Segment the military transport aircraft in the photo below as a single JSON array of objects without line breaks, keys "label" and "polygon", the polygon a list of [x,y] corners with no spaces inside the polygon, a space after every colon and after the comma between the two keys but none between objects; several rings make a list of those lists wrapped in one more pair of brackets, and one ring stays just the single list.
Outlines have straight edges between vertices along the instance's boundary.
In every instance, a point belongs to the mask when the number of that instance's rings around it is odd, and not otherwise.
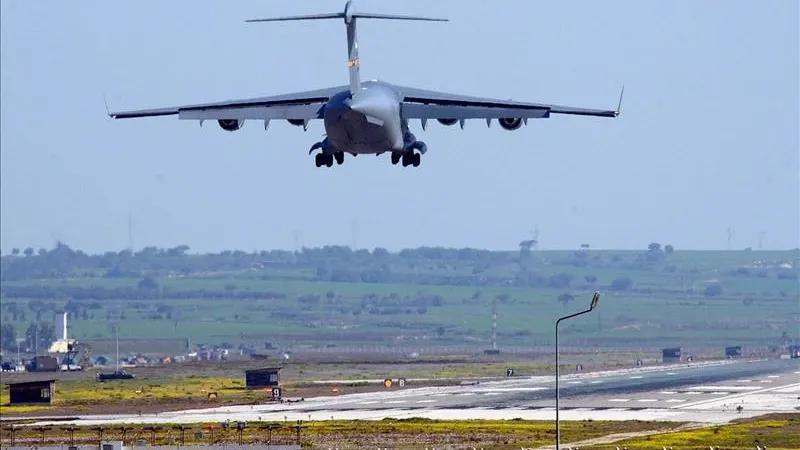
[{"label": "military transport aircraft", "polygon": [[359,74],[360,65],[356,29],[357,19],[371,19],[447,21],[443,19],[357,12],[351,0],[346,3],[343,12],[336,13],[247,20],[253,22],[333,19],[343,19],[346,29],[348,51],[349,85],[274,96],[164,108],[107,113],[115,119],[155,116],[177,115],[179,119],[203,121],[214,119],[223,130],[232,131],[239,130],[247,120],[263,120],[265,130],[271,120],[287,120],[290,124],[307,129],[310,120],[320,119],[324,121],[326,136],[323,140],[312,145],[309,154],[319,149],[315,159],[317,167],[343,163],[345,152],[353,155],[390,153],[392,164],[420,166],[420,154],[426,153],[428,147],[408,130],[409,119],[420,119],[423,131],[430,118],[448,126],[459,123],[462,129],[466,119],[484,119],[489,127],[493,118],[506,130],[516,130],[533,118],[547,118],[552,114],[563,114],[604,117],[618,117],[622,98],[621,91],[617,110],[600,110],[472,97],[400,86],[376,80],[361,82]]}]

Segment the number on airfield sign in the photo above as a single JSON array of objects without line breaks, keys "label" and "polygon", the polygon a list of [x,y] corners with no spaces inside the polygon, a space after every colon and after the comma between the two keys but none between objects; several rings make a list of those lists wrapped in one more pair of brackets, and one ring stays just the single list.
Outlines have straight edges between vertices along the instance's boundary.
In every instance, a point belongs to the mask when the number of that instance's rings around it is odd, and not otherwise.
[{"label": "number on airfield sign", "polygon": [[513,376],[513,374],[514,372],[512,368],[507,368],[506,372],[506,376],[509,377]]},{"label": "number on airfield sign", "polygon": [[401,387],[404,387],[405,385],[405,379],[400,378],[398,381],[398,385]]}]

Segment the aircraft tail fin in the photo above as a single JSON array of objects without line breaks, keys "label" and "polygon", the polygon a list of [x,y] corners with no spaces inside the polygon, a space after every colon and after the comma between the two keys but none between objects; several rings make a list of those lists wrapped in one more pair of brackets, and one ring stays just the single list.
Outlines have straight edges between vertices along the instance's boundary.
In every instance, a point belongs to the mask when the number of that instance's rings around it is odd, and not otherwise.
[{"label": "aircraft tail fin", "polygon": [[343,12],[320,14],[257,19],[246,20],[246,22],[267,22],[334,19],[343,19],[346,26],[347,32],[348,59],[347,63],[350,77],[350,91],[353,96],[360,90],[360,78],[359,71],[360,63],[358,55],[358,51],[356,27],[356,19],[373,19],[396,20],[427,21],[437,21],[439,22],[448,21],[448,19],[433,18],[414,16],[386,14],[362,13],[356,11],[353,5],[353,0],[348,0],[346,4]]}]

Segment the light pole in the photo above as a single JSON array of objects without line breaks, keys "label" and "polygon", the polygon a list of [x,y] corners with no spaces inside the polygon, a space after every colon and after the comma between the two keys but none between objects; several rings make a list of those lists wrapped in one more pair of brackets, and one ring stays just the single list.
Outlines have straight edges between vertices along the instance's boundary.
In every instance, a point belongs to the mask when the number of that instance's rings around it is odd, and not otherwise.
[{"label": "light pole", "polygon": [[561,321],[591,312],[598,304],[600,295],[599,292],[595,292],[591,301],[589,308],[583,311],[559,318],[556,322],[555,331],[555,342],[556,364],[556,375],[555,379],[556,385],[556,449],[560,450],[560,430],[559,407],[559,399],[560,395],[559,386],[559,376],[560,372],[559,363],[558,332],[558,327]]}]

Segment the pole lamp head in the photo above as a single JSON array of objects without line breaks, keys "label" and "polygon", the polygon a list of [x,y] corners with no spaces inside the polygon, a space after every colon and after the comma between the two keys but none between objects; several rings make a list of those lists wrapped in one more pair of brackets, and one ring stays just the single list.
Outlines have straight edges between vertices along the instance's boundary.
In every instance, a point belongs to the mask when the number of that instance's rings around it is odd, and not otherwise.
[{"label": "pole lamp head", "polygon": [[600,293],[599,292],[595,292],[591,301],[590,308],[590,310],[592,310],[596,308],[599,302],[600,297]]}]

